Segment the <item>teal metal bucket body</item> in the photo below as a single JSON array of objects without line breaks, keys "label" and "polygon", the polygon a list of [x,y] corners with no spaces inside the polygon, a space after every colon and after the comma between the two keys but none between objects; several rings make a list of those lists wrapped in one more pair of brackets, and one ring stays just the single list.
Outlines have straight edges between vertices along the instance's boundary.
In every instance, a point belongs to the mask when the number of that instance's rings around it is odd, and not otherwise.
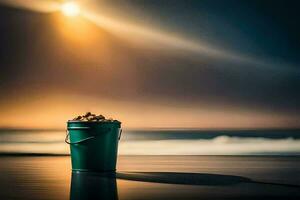
[{"label": "teal metal bucket body", "polygon": [[72,170],[75,171],[96,171],[94,172],[115,171],[116,167],[118,148],[118,142],[120,138],[121,134],[121,126],[120,122],[90,122],[72,121],[68,121],[67,126],[67,130],[66,143],[70,144],[70,148],[72,165]]}]

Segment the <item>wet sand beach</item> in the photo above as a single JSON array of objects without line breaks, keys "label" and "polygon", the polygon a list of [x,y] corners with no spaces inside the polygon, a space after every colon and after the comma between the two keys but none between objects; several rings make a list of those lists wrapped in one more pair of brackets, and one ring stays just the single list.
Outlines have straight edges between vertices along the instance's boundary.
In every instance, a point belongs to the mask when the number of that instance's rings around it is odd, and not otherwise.
[{"label": "wet sand beach", "polygon": [[69,156],[7,156],[0,156],[0,199],[46,199],[69,199],[73,200],[82,199],[102,199],[137,200],[196,199],[291,199],[300,199],[300,157],[294,156],[281,157],[277,156],[119,156],[118,163],[118,170],[116,174],[78,173],[72,173],[70,160]]}]

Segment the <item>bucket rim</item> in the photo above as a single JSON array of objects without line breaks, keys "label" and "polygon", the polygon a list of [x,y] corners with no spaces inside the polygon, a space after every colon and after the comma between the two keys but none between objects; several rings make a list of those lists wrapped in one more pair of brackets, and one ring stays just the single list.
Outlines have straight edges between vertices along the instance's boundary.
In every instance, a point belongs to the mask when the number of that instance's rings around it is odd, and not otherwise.
[{"label": "bucket rim", "polygon": [[121,122],[119,121],[85,121],[73,120],[69,120],[67,121],[68,125],[70,123],[74,123],[87,124],[91,124],[89,123],[96,124],[121,124]]}]

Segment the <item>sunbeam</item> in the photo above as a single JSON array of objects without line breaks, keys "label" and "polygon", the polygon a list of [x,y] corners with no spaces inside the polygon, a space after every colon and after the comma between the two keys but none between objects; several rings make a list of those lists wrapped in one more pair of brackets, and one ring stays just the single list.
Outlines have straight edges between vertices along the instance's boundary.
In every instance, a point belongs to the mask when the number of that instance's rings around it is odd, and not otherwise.
[{"label": "sunbeam", "polygon": [[228,50],[213,46],[206,42],[196,38],[188,39],[183,35],[171,33],[165,30],[161,30],[155,27],[132,23],[125,19],[116,18],[113,13],[109,14],[101,11],[101,6],[97,6],[94,2],[86,1],[70,1],[42,0],[44,1],[36,0],[0,0],[0,3],[7,5],[38,12],[54,12],[61,11],[66,17],[78,17],[79,13],[83,18],[92,22],[96,25],[107,30],[116,35],[132,42],[136,42],[145,46],[149,45],[154,46],[158,45],[161,48],[169,48],[185,51],[189,51],[192,53],[199,54],[208,58],[221,60],[249,65],[254,68],[260,68],[270,70],[278,70],[284,72],[293,72],[300,73],[296,66],[286,63],[279,63],[266,59],[262,59]]}]

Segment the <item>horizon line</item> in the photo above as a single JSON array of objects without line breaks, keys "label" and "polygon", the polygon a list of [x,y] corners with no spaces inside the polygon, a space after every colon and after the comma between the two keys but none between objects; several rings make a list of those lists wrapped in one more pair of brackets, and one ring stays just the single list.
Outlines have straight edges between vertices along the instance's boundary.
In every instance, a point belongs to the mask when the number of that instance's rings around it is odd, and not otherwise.
[{"label": "horizon line", "polygon": [[[217,130],[228,131],[235,130],[239,131],[262,130],[300,130],[300,127],[240,127],[242,128],[236,127],[223,127],[225,128],[220,127],[216,128],[192,127],[142,127],[132,128],[128,127],[127,129],[126,127],[121,129],[128,131],[161,131],[184,130],[191,130],[191,131],[195,130],[212,131]],[[49,132],[56,131],[66,131],[66,129],[62,128],[33,128],[13,127],[0,127],[0,131],[37,131],[46,132],[51,131]]]}]

